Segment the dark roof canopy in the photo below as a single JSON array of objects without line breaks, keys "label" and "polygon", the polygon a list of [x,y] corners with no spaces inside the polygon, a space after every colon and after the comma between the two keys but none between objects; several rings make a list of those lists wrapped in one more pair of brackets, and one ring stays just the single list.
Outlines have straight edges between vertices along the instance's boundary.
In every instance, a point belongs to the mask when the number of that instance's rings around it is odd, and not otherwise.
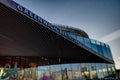
[{"label": "dark roof canopy", "polygon": [[81,47],[72,42],[60,35],[59,35],[51,30],[50,30],[47,28],[22,14],[2,4],[0,4],[0,55],[3,56],[32,56],[47,57],[51,59],[54,58],[60,58],[65,60],[66,58],[66,62],[101,62],[99,63],[105,62],[112,63],[114,62],[103,57],[96,54],[94,54],[87,49],[88,48],[82,47]]}]

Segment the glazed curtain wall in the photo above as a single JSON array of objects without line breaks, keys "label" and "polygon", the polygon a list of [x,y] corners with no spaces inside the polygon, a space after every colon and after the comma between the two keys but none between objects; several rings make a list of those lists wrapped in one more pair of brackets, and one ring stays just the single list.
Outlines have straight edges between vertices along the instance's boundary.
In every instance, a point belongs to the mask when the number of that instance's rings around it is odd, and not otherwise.
[{"label": "glazed curtain wall", "polygon": [[77,36],[79,35],[75,35],[75,34],[68,31],[65,31],[66,34],[75,39],[79,41],[84,45],[88,47],[96,52],[104,57],[109,59],[112,60],[113,60],[111,53],[111,51],[109,45],[106,44],[102,42],[88,38]]},{"label": "glazed curtain wall", "polygon": [[46,79],[47,80],[76,80],[91,79],[109,79],[113,80],[112,79],[114,80],[116,78],[115,73],[116,75],[115,70],[115,68],[113,64],[109,64],[93,63],[79,63],[77,64],[65,64],[57,65],[43,66],[39,66],[38,69],[38,80],[44,80],[45,77]]},{"label": "glazed curtain wall", "polygon": [[72,64],[63,64],[53,65],[41,66],[35,67],[33,66],[29,68],[25,68],[21,67],[17,68],[16,64],[13,69],[8,65],[7,65],[3,68],[4,67],[0,67],[0,80],[79,80],[92,79],[96,80],[103,79],[115,80],[116,78],[116,74],[114,64],[97,63],[76,63]]}]

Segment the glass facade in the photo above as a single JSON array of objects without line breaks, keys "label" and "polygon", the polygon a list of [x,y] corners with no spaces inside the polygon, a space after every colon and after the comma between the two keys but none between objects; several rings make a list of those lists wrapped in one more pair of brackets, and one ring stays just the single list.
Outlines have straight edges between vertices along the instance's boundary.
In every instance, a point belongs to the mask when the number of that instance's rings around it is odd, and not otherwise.
[{"label": "glass facade", "polygon": [[39,66],[38,69],[38,80],[43,80],[45,74],[48,78],[49,76],[49,80],[84,80],[88,79],[97,80],[105,79],[114,80],[116,78],[115,73],[116,75],[115,70],[115,68],[113,64],[96,63],[95,63],[76,63],[72,64],[61,64],[55,65],[43,66]]},{"label": "glass facade", "polygon": [[[40,57],[36,58],[30,57],[27,59],[24,57],[20,58],[19,56],[15,58],[13,58],[7,57],[9,58],[5,61],[6,60],[2,59],[3,55],[0,59],[1,64],[0,65],[0,80],[92,80],[106,80],[104,79],[111,80],[115,80],[116,76],[116,73],[114,64],[102,63],[80,63],[73,63],[67,64],[57,63],[56,62],[57,59],[53,59],[53,57],[49,59],[49,58],[45,58],[41,56],[41,59]],[[25,15],[29,18],[31,17],[32,20],[34,20],[33,22],[35,25],[34,21],[36,21],[43,25],[41,26],[47,27],[47,25],[49,29],[46,28],[43,32],[45,32],[48,30],[49,32],[54,31],[57,33],[60,33],[61,35],[65,35],[64,34],[82,43],[82,46],[84,46],[96,52],[96,54],[98,54],[108,59],[113,60],[112,57],[109,45],[106,44],[99,41],[77,35],[69,31],[59,31],[59,29],[50,23],[38,16],[34,14],[30,11],[26,11],[27,9],[23,7],[19,5],[18,6],[11,2],[9,2],[9,8],[11,4],[12,4],[11,8],[15,10],[18,8],[22,12],[19,12]],[[27,18],[23,19],[25,17],[21,17],[21,15],[19,15],[20,19],[20,21],[23,20],[21,19],[29,21]],[[28,50],[31,49],[35,46],[34,45],[32,47],[26,46],[24,47],[27,49],[28,47]],[[40,53],[44,53],[46,46],[43,45],[43,52],[41,51]],[[39,52],[39,48],[37,52],[35,48],[40,46],[37,46],[32,50],[39,53]],[[56,64],[57,65],[52,65],[48,62],[50,62],[54,64],[56,63]],[[59,57],[59,63],[61,61],[62,61]],[[43,28],[40,28],[42,29],[38,32],[41,32]],[[21,40],[17,42],[20,42],[21,44],[22,40]],[[14,9],[15,5],[18,7],[15,8]],[[39,25],[35,28],[39,28],[37,27],[42,25]],[[37,36],[35,36],[35,39],[37,39]],[[50,38],[49,37],[44,39],[43,40]],[[30,38],[31,41],[35,41]],[[30,65],[25,63],[29,63],[30,61]],[[27,12],[30,14],[25,14]],[[29,26],[31,27],[35,26],[34,24],[33,26]],[[56,36],[51,35],[51,36],[56,37]],[[62,53],[62,54],[64,57],[64,53]],[[17,65],[17,61],[18,63],[20,65]],[[32,14],[33,15],[35,16],[33,18]],[[49,30],[50,28],[52,30],[50,31]],[[58,49],[58,51],[61,54],[61,53]],[[48,36],[47,34],[43,34]],[[25,52],[27,52],[27,50],[26,49]],[[10,0],[5,0],[7,1],[9,1]],[[28,40],[30,39],[25,38]],[[2,8],[6,9],[3,7],[2,7]],[[32,31],[31,35],[33,33]],[[38,37],[40,37],[39,34]],[[41,42],[38,40],[37,40],[37,41]],[[58,58],[59,56],[59,55],[57,56]],[[13,65],[14,63],[15,65],[15,66]],[[12,19],[15,20],[17,19]],[[25,26],[27,25],[26,23]],[[33,36],[35,35],[34,33]],[[41,36],[43,37],[42,34]],[[57,50],[55,50],[56,51],[57,53]],[[41,66],[38,65],[40,64]],[[21,9],[19,8],[21,7]],[[52,34],[54,34],[53,32]],[[49,40],[51,41],[53,40]],[[55,41],[54,39],[53,41]],[[26,40],[25,42],[27,42]],[[58,44],[57,46],[59,46]],[[61,45],[60,47],[62,47]],[[13,50],[14,51],[14,47]],[[8,48],[7,50],[9,50]],[[24,52],[24,48],[23,51]],[[52,50],[51,48],[50,50]],[[61,48],[60,50],[62,50]],[[47,55],[45,56],[47,57]],[[62,62],[64,63],[64,61]],[[17,11],[18,13],[18,10]],[[6,19],[7,21],[7,18]],[[33,21],[30,21],[31,22]],[[23,42],[24,44],[24,41]],[[6,48],[5,49],[6,51]],[[19,51],[19,48],[18,49]],[[15,51],[17,52],[16,50]],[[32,59],[34,60],[31,60]]]},{"label": "glass facade", "polygon": [[77,40],[83,44],[83,46],[85,46],[93,50],[98,54],[102,56],[111,60],[113,60],[111,53],[111,51],[109,45],[106,44],[102,42],[88,38],[82,37],[75,34],[69,31],[64,31],[65,33],[66,34],[75,39],[76,40]]},{"label": "glass facade", "polygon": [[88,80],[86,79],[91,80],[89,79],[95,80],[99,80],[103,79],[106,80],[104,79],[115,80],[116,78],[116,74],[114,64],[110,64],[98,63],[75,63],[71,64],[64,64],[52,65],[40,66],[36,67],[24,68],[20,67],[20,68],[15,67],[15,68],[6,67],[4,68],[0,68],[0,80],[17,80],[15,79],[20,80]]}]

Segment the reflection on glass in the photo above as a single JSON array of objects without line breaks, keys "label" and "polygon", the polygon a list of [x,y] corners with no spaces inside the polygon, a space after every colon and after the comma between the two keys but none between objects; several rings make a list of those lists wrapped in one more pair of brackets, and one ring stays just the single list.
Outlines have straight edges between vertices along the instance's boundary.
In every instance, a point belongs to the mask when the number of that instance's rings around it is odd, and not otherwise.
[{"label": "reflection on glass", "polygon": [[75,39],[77,39],[77,36],[75,34],[71,33],[70,32],[70,36]]},{"label": "reflection on glass", "polygon": [[78,64],[72,64],[72,71],[73,79],[75,80],[82,79],[82,73],[81,75],[80,65]]},{"label": "reflection on glass", "polygon": [[108,56],[107,53],[108,55],[106,45],[104,43],[103,50],[104,56],[107,57]]},{"label": "reflection on glass", "polygon": [[89,66],[88,64],[82,64],[81,66],[82,78],[85,79],[90,79]]},{"label": "reflection on glass", "polygon": [[91,72],[90,72],[92,80],[93,79],[97,79],[97,75],[96,66],[93,62],[91,65]]},{"label": "reflection on glass", "polygon": [[108,76],[108,72],[107,69],[106,64],[103,64],[101,65],[103,69],[104,78],[106,78]]},{"label": "reflection on glass", "polygon": [[[82,80],[89,79],[87,80],[91,79],[96,80],[98,79],[111,78],[111,77],[114,78],[116,77],[115,67],[114,64],[110,64],[98,63],[76,63],[74,64],[60,64],[56,65],[44,66],[39,66],[38,69],[38,80]],[[29,78],[30,77],[34,74],[36,73],[33,71],[34,72],[32,75],[32,72],[29,72],[33,70],[31,69],[26,70],[25,68],[24,72],[25,72],[24,78],[25,77]]]},{"label": "reflection on glass", "polygon": [[91,48],[91,44],[89,39],[88,38],[84,38],[85,44],[87,47]]},{"label": "reflection on glass", "polygon": [[38,67],[38,79],[41,80],[50,80],[50,66],[42,66]]},{"label": "reflection on glass", "polygon": [[[13,79],[10,79],[14,76],[16,75],[14,75],[10,76],[11,73],[13,73],[9,71],[9,76],[8,74],[7,77],[7,78],[10,77],[9,80],[36,80],[38,79],[38,72],[36,67],[34,68],[28,68],[22,69],[24,68],[18,68],[18,72],[16,74],[17,77]],[[7,80],[9,79],[3,79],[2,80]],[[0,80],[2,79],[0,78]]]},{"label": "reflection on glass", "polygon": [[108,57],[110,59],[112,59],[112,56],[111,51],[109,46],[107,47]]},{"label": "reflection on glass", "polygon": [[97,48],[96,41],[91,39],[91,45],[92,49],[96,51],[97,52],[98,52]]},{"label": "reflection on glass", "polygon": [[113,73],[114,74],[116,74],[115,69],[115,67],[112,63],[111,65]]},{"label": "reflection on glass", "polygon": [[62,66],[62,71],[61,72],[62,76],[62,80],[67,80],[72,79],[72,65],[70,64],[64,64],[60,65]]},{"label": "reflection on glass", "polygon": [[98,78],[101,78],[99,79],[104,78],[103,71],[101,66],[98,62],[96,65],[97,74]]},{"label": "reflection on glass", "polygon": [[59,65],[51,65],[51,80],[62,80],[61,77],[61,66]]},{"label": "reflection on glass", "polygon": [[107,66],[108,69],[108,73],[109,77],[115,76],[114,75],[114,71],[113,73],[112,67],[109,63]]},{"label": "reflection on glass", "polygon": [[101,43],[97,41],[97,49],[99,54],[104,55],[103,52],[103,51]]},{"label": "reflection on glass", "polygon": [[77,36],[77,40],[84,44],[84,38],[79,36]]},{"label": "reflection on glass", "polygon": [[66,31],[62,30],[66,33],[65,34],[75,39],[76,40],[80,41],[82,43],[88,47],[92,49],[98,53],[99,54],[107,58],[112,59],[112,57],[110,49],[108,45],[99,41],[88,38],[79,36],[80,35],[77,35],[70,31]]},{"label": "reflection on glass", "polygon": [[70,33],[69,31],[68,31],[64,31],[66,35],[68,35],[69,37]]}]

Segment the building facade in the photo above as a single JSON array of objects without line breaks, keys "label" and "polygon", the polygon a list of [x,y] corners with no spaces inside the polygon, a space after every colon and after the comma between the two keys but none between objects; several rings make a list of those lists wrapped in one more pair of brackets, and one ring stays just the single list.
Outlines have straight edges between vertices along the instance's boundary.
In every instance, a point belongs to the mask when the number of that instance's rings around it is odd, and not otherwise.
[{"label": "building facade", "polygon": [[9,80],[13,79],[24,80],[28,79],[29,80],[88,80],[86,79],[91,80],[89,79],[96,80],[100,80],[104,79],[109,80],[113,80],[117,79],[115,67],[110,48],[110,46],[105,43],[92,39],[90,39],[88,35],[85,31],[68,26],[60,25],[53,24],[43,19],[29,10],[11,0],[0,0],[0,69],[1,73],[0,76],[1,80]]}]

